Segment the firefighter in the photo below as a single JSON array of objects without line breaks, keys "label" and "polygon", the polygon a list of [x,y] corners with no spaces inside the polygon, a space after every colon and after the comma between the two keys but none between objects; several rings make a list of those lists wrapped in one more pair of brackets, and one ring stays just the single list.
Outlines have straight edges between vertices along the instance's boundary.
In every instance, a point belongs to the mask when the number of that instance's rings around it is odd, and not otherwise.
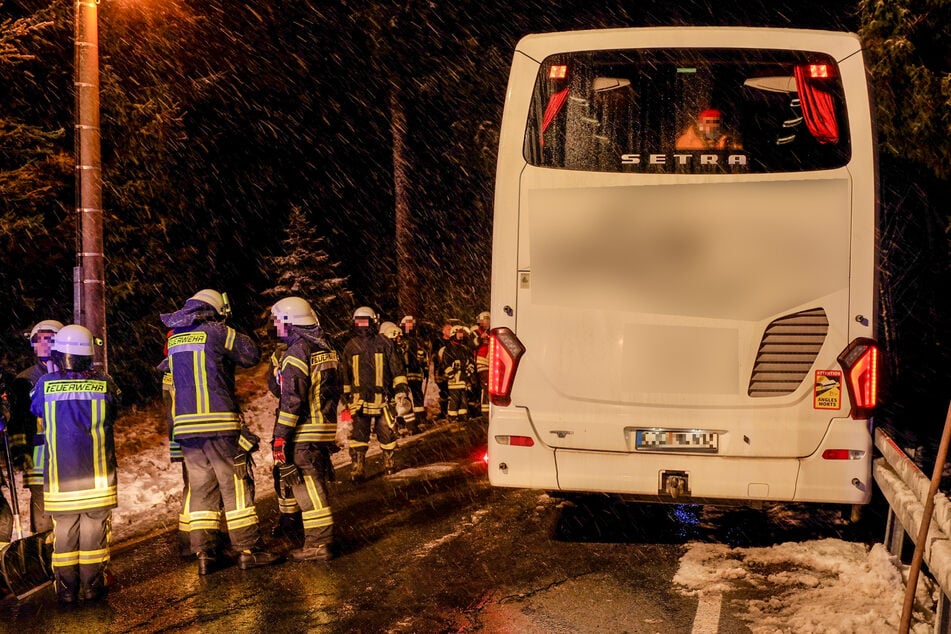
[{"label": "firefighter", "polygon": [[[418,433],[414,408],[412,399],[404,394],[398,392],[395,396],[395,403],[387,405],[384,409],[384,415],[388,417],[388,421],[395,421],[396,430],[400,436]],[[402,329],[394,323],[387,321],[380,325],[379,333],[391,341],[405,368],[407,367],[407,349],[402,337]]]},{"label": "firefighter", "polygon": [[480,396],[480,412],[483,417],[487,417],[489,411],[488,386],[489,361],[488,357],[490,318],[490,312],[484,311],[478,315],[478,324],[472,329],[473,341]]},{"label": "firefighter", "polygon": [[[10,419],[12,400],[11,386],[13,381],[13,376],[0,367],[0,436],[5,436],[4,442],[9,444],[9,439],[7,427]],[[0,491],[0,549],[9,544],[12,538],[14,525],[14,519],[11,506]],[[5,484],[10,492],[11,496],[16,496],[15,481],[6,482],[5,471],[0,468],[0,487]],[[5,465],[5,455],[0,457],[0,466]],[[5,589],[0,584],[0,597]],[[0,444],[0,450],[5,452],[5,448]],[[12,465],[8,465],[11,470],[12,476]]]},{"label": "firefighter", "polygon": [[169,443],[169,457],[172,464],[181,464],[183,483],[182,505],[180,510],[178,527],[179,553],[181,557],[186,558],[192,556],[190,541],[190,517],[188,513],[189,493],[187,473],[184,463],[184,459],[180,444],[173,438],[174,422],[173,418],[174,406],[174,382],[167,362],[168,346],[168,339],[174,334],[174,330],[168,330],[163,351],[166,357],[157,368],[162,374],[162,398],[166,418]]},{"label": "firefighter", "polygon": [[203,289],[188,299],[179,311],[161,315],[162,322],[174,332],[168,339],[168,364],[172,375],[174,392],[173,439],[181,446],[190,491],[189,504],[191,549],[198,557],[198,575],[207,575],[228,563],[218,546],[218,530],[222,507],[232,547],[237,552],[238,568],[246,569],[275,563],[280,558],[263,547],[253,496],[253,476],[249,467],[249,455],[256,447],[256,438],[243,429],[234,386],[234,366],[251,367],[259,361],[259,351],[250,337],[223,323],[231,311],[225,295],[211,289]]},{"label": "firefighter", "polygon": [[[304,532],[301,508],[298,504],[291,487],[283,484],[281,480],[281,466],[275,463],[272,469],[272,477],[279,511],[278,520],[271,532],[272,537],[289,541],[295,547],[303,547],[304,539]],[[276,347],[270,358],[270,372],[268,378],[268,387],[270,392],[280,400],[281,394],[281,362],[287,349],[287,344],[283,340]],[[279,408],[275,415],[279,413]]]},{"label": "firefighter", "polygon": [[446,376],[446,367],[443,362],[443,356],[447,346],[450,344],[451,334],[454,327],[453,322],[458,320],[447,320],[442,327],[440,336],[434,340],[432,345],[433,355],[432,363],[433,365],[434,378],[438,391],[439,415],[441,419],[447,419],[448,391],[448,382]]},{"label": "firefighter", "polygon": [[395,393],[401,393],[408,396],[409,391],[402,362],[389,339],[377,333],[377,315],[370,307],[362,306],[355,310],[353,317],[354,336],[346,343],[341,361],[343,373],[343,397],[353,419],[353,428],[349,444],[352,463],[351,480],[359,483],[365,479],[365,459],[369,444],[371,430],[375,432],[382,450],[385,474],[395,473],[395,450],[397,446],[396,432],[386,421],[383,410]]},{"label": "firefighter", "polygon": [[11,450],[15,459],[24,472],[23,482],[30,489],[30,520],[31,532],[35,534],[51,531],[53,527],[51,518],[44,512],[43,471],[45,447],[41,420],[31,413],[31,394],[35,385],[40,378],[52,369],[51,348],[53,338],[64,326],[58,320],[42,320],[34,325],[29,334],[25,334],[31,344],[36,360],[31,366],[18,374],[12,385],[13,405],[11,412],[10,431]]},{"label": "firefighter", "polygon": [[168,346],[168,339],[175,331],[170,329],[166,335],[164,350],[166,357],[158,367],[162,374],[162,395],[168,429],[170,464],[181,464],[183,491],[178,526],[178,545],[179,555],[183,558],[191,558],[194,554],[191,549],[191,517],[189,513],[190,493],[187,470],[185,466],[183,453],[180,445],[174,438],[174,382],[167,362]]},{"label": "firefighter", "polygon": [[117,403],[117,391],[111,378],[93,368],[94,338],[88,329],[76,324],[63,327],[55,335],[52,345],[52,361],[56,369],[38,378],[31,402],[31,413],[42,418],[46,448],[44,463],[44,509],[52,517],[54,534],[52,561],[57,598],[64,603],[75,603],[80,596],[87,601],[99,601],[106,593],[105,571],[109,560],[109,541],[111,530],[111,509],[117,506],[117,484],[115,447],[113,433]]},{"label": "firefighter", "polygon": [[303,547],[290,550],[289,557],[296,561],[326,561],[332,557],[333,521],[326,483],[334,478],[330,454],[340,450],[335,442],[337,407],[341,389],[337,355],[325,337],[315,313],[307,301],[299,297],[287,297],[274,304],[271,311],[277,335],[287,346],[279,360],[274,377],[280,403],[273,431],[272,452],[282,489],[290,488],[301,512],[304,537]]},{"label": "firefighter", "polygon": [[414,418],[417,431],[424,431],[428,426],[427,413],[425,407],[425,400],[424,383],[428,381],[429,371],[428,353],[416,331],[416,321],[414,317],[409,315],[403,317],[400,323],[402,333],[401,338],[404,351],[404,358],[407,380],[412,396]]},{"label": "firefighter", "polygon": [[447,416],[450,423],[459,420],[464,421],[468,419],[468,411],[467,392],[475,376],[474,356],[468,341],[470,336],[467,328],[458,324],[452,328],[450,341],[443,351],[442,358],[443,371],[447,381],[448,398],[447,403]]}]

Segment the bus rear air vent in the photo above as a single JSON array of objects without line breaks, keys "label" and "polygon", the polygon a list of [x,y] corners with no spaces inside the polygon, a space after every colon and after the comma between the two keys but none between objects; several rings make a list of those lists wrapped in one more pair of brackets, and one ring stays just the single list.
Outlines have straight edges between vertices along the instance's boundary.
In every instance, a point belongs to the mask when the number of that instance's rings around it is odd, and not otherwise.
[{"label": "bus rear air vent", "polygon": [[781,317],[770,323],[765,329],[754,364],[748,390],[750,397],[769,397],[786,395],[795,391],[806,377],[820,350],[827,334],[829,322],[823,308],[817,308]]}]

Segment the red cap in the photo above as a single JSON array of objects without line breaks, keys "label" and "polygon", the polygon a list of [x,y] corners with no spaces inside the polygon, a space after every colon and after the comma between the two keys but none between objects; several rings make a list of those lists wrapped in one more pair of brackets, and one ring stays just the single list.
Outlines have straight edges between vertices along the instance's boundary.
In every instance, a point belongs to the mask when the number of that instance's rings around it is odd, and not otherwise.
[{"label": "red cap", "polygon": [[710,108],[705,110],[700,113],[698,118],[699,120],[710,119],[714,119],[718,121],[721,119],[721,112],[717,109]]}]

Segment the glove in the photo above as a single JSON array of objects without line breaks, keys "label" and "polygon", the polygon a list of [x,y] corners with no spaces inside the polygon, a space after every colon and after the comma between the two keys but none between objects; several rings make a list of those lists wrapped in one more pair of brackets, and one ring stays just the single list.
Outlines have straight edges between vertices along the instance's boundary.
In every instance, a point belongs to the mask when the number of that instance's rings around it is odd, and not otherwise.
[{"label": "glove", "polygon": [[285,452],[285,438],[275,438],[272,443],[272,453],[275,464],[279,465],[282,464],[287,463]]},{"label": "glove", "polygon": [[250,477],[252,473],[254,465],[253,460],[250,453],[243,452],[233,457],[233,461],[235,476],[239,479],[244,479]]},{"label": "glove", "polygon": [[294,464],[282,463],[277,466],[278,476],[282,487],[289,488],[302,483],[301,474],[299,469]]}]

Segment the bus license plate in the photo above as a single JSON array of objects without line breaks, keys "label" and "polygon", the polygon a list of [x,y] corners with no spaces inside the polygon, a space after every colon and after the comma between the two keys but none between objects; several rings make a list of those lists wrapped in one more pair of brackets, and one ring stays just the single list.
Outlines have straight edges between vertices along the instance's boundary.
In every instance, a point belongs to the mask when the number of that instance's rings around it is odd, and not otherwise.
[{"label": "bus license plate", "polygon": [[642,429],[636,431],[636,439],[635,450],[640,451],[670,451],[708,453],[718,453],[718,433],[701,430],[652,430]]}]

